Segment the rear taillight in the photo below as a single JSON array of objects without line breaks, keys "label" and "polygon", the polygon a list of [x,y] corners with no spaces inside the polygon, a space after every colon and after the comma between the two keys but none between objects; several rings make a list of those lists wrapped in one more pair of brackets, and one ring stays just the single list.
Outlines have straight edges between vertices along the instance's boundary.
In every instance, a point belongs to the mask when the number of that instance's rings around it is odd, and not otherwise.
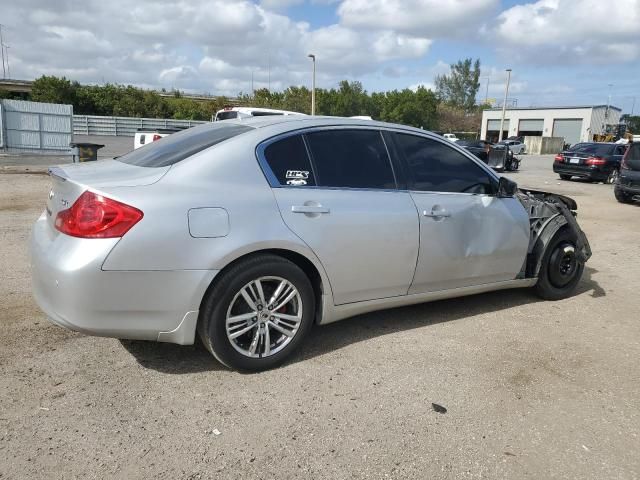
[{"label": "rear taillight", "polygon": [[560,163],[564,161],[564,158],[562,154],[558,154],[554,157],[554,161],[556,162],[560,162]]},{"label": "rear taillight", "polygon": [[585,161],[586,166],[587,165],[594,166],[599,166],[604,165],[606,164],[606,160],[602,158],[598,157],[588,157]]},{"label": "rear taillight", "polygon": [[162,136],[158,134],[154,134],[152,140],[153,141],[154,141],[158,140],[162,138]]},{"label": "rear taillight", "polygon": [[74,203],[69,209],[63,210],[58,213],[55,222],[56,229],[65,234],[76,237],[85,238],[114,238],[121,237],[139,221],[143,218],[143,212],[135,208],[104,196],[86,190]]}]

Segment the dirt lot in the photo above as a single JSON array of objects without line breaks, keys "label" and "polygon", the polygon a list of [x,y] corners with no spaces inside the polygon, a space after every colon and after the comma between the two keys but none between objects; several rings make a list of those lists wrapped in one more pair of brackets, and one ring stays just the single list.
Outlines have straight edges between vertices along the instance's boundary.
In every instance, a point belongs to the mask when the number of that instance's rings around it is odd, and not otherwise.
[{"label": "dirt lot", "polygon": [[[0,336],[0,478],[415,478],[556,478],[631,479],[640,477],[640,230],[640,207],[616,203],[610,185],[559,181],[550,170],[551,157],[524,157],[522,171],[511,176],[521,184],[573,195],[579,204],[579,219],[595,251],[576,296],[560,302],[542,302],[526,290],[501,292],[369,314],[315,330],[302,352],[281,369],[247,376],[223,369],[201,348],[87,337],[49,324],[31,299],[27,252],[27,236],[45,201],[49,179],[43,175],[0,174]],[[432,402],[448,408],[444,414],[433,411]]]}]

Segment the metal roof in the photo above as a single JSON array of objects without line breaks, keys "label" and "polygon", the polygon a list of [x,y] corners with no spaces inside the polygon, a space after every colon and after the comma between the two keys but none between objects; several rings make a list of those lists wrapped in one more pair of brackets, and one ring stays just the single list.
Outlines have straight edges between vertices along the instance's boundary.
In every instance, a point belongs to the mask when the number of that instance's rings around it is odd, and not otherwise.
[{"label": "metal roof", "polygon": [[[550,110],[573,109],[584,109],[603,108],[607,108],[607,105],[579,105],[577,106],[547,106],[515,107],[507,107],[506,110]],[[609,108],[618,111],[622,111],[622,109],[609,104]],[[503,107],[495,107],[497,108],[485,109],[491,111],[501,111]]]}]

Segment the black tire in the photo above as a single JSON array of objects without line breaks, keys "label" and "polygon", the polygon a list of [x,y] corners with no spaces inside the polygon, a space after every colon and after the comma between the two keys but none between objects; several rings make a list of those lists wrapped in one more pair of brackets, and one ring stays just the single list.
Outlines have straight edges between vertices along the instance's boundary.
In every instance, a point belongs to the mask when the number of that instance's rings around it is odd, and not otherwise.
[{"label": "black tire", "polygon": [[[576,245],[577,237],[575,233],[565,226],[557,232],[543,253],[542,262],[538,277],[538,281],[534,288],[538,296],[546,300],[557,300],[566,298],[572,295],[581,279],[584,269],[584,263],[578,260],[576,253]],[[569,271],[562,272],[566,267]]]},{"label": "black tire", "polygon": [[632,196],[626,193],[616,185],[614,188],[614,194],[617,201],[621,203],[632,203]]},{"label": "black tire", "polygon": [[571,179],[571,175],[565,174],[559,174],[560,179],[563,180],[569,180]]},{"label": "black tire", "polygon": [[615,184],[619,175],[619,170],[615,167],[609,174],[606,179],[606,183],[609,184]]},{"label": "black tire", "polygon": [[[206,293],[202,303],[198,325],[198,333],[204,345],[218,361],[228,367],[245,371],[260,371],[270,369],[279,365],[297,349],[307,335],[313,324],[315,308],[315,295],[309,278],[296,264],[279,256],[270,254],[262,254],[253,256],[239,262],[223,273]],[[259,358],[252,358],[237,351],[227,336],[226,325],[227,312],[233,300],[243,287],[257,279],[271,276],[278,277],[289,282],[298,290],[302,303],[302,319],[294,336],[283,349],[272,355]]]}]

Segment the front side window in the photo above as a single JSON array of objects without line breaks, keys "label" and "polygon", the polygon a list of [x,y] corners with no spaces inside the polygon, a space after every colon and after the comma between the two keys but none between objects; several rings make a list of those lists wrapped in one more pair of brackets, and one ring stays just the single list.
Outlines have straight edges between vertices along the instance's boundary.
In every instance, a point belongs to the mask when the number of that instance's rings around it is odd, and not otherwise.
[{"label": "front side window", "polygon": [[277,141],[267,146],[264,152],[264,156],[270,168],[280,185],[299,186],[315,186],[315,180],[310,163],[302,135],[293,135]]},{"label": "front side window", "polygon": [[315,171],[317,186],[326,187],[390,189],[396,189],[395,179],[388,154],[380,132],[375,130],[326,130],[309,133],[305,135],[311,153]]},{"label": "front side window", "polygon": [[400,152],[404,155],[412,180],[412,190],[421,191],[490,194],[495,193],[495,182],[480,166],[452,147],[431,139],[407,134],[395,133],[395,138]]}]

